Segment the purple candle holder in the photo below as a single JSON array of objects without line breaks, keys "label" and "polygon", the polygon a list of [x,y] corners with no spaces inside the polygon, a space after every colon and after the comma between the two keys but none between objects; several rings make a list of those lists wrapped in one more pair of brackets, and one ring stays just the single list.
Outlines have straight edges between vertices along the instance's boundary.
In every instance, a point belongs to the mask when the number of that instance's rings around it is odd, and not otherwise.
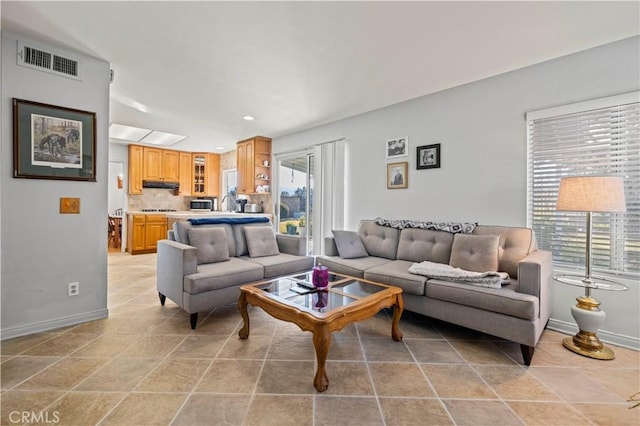
[{"label": "purple candle holder", "polygon": [[327,266],[315,266],[313,270],[312,280],[314,287],[321,289],[326,288],[328,285],[329,272]]},{"label": "purple candle holder", "polygon": [[328,292],[326,291],[320,291],[315,293],[313,297],[314,307],[320,310],[327,307],[328,303]]}]

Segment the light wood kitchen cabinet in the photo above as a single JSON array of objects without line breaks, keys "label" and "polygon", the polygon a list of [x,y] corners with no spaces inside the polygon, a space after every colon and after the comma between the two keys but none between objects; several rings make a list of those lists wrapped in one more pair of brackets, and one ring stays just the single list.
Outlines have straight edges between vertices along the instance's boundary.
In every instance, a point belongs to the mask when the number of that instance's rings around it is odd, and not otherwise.
[{"label": "light wood kitchen cabinet", "polygon": [[145,219],[146,215],[128,215],[127,231],[127,251],[132,254],[140,253],[144,251],[145,247],[145,227],[146,221]]},{"label": "light wood kitchen cabinet", "polygon": [[193,174],[192,181],[193,179],[192,195],[197,196],[219,196],[220,190],[220,155],[213,153],[192,153]]},{"label": "light wood kitchen cabinet", "polygon": [[179,190],[178,194],[182,196],[187,196],[191,195],[192,189],[192,154],[189,152],[179,152]]},{"label": "light wood kitchen cabinet", "polygon": [[150,147],[144,147],[143,150],[144,154],[143,167],[143,180],[157,181],[178,182],[179,178],[179,153],[176,151],[162,149]]},{"label": "light wood kitchen cabinet", "polygon": [[143,166],[143,146],[129,145],[128,150],[128,154],[129,158],[128,163],[128,195],[137,195],[142,194]]},{"label": "light wood kitchen cabinet", "polygon": [[[271,139],[259,136],[246,140],[237,143],[237,165],[238,193],[244,194],[269,193],[271,188]],[[257,189],[262,186],[261,192]],[[268,190],[264,189],[268,186]]]},{"label": "light wood kitchen cabinet", "polygon": [[130,254],[153,253],[157,251],[157,241],[167,238],[167,220],[166,215],[150,214],[129,214],[127,226],[127,250]]},{"label": "light wood kitchen cabinet", "polygon": [[145,232],[145,250],[153,251],[153,252],[157,251],[157,241],[167,238],[167,220],[165,215],[146,215]]}]

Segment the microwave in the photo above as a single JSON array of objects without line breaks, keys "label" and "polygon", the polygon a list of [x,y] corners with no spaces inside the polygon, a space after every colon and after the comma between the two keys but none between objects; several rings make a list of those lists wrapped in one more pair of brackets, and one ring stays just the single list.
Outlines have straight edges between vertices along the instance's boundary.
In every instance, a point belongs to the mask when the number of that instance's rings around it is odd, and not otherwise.
[{"label": "microwave", "polygon": [[214,199],[195,199],[190,201],[189,208],[190,211],[196,211],[203,212],[212,211],[216,210],[217,206],[217,199],[213,198]]}]

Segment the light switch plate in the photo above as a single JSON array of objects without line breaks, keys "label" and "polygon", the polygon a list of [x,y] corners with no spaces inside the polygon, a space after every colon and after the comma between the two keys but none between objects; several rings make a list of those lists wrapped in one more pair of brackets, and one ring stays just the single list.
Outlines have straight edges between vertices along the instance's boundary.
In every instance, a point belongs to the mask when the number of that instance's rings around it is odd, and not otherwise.
[{"label": "light switch plate", "polygon": [[60,197],[60,214],[80,214],[80,198]]}]

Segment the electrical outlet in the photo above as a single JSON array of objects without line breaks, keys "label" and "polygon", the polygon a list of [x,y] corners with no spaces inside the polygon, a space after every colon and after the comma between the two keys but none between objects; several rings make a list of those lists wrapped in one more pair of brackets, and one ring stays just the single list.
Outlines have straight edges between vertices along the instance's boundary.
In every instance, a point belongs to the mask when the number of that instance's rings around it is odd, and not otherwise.
[{"label": "electrical outlet", "polygon": [[68,283],[68,295],[71,296],[75,296],[79,294],[79,284],[78,282]]}]

